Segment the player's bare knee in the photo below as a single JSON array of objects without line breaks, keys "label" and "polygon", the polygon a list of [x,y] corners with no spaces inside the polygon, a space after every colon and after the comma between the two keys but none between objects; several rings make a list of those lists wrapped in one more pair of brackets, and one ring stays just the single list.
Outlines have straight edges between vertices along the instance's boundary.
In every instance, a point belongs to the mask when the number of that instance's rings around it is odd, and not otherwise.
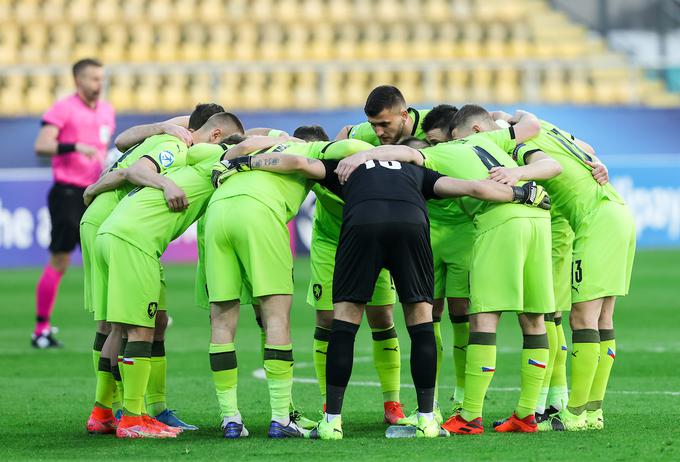
[{"label": "player's bare knee", "polygon": [[500,312],[491,312],[487,313],[478,313],[470,316],[470,332],[484,332],[495,333],[497,329],[497,325],[500,318]]},{"label": "player's bare knee", "polygon": [[432,322],[432,304],[425,302],[419,302],[417,303],[403,303],[405,321],[407,326],[411,326],[425,323]]},{"label": "player's bare knee", "polygon": [[546,333],[544,318],[544,314],[526,313],[520,313],[518,318],[522,331],[524,335],[540,335]]},{"label": "player's bare knee", "polygon": [[613,318],[614,314],[615,304],[616,297],[606,297],[604,300],[598,321],[598,327],[600,330],[605,329],[614,329],[614,323]]},{"label": "player's bare knee", "polygon": [[570,325],[573,330],[591,329],[596,330],[598,329],[598,323],[602,306],[602,299],[576,303],[572,307],[570,314]]},{"label": "player's bare knee", "polygon": [[51,267],[52,267],[59,272],[63,274],[67,271],[70,261],[70,254],[68,253],[59,252],[51,255],[49,263]]},{"label": "player's bare knee", "polygon": [[366,309],[366,315],[369,326],[376,329],[386,329],[392,327],[394,323],[393,318],[393,305],[385,305],[383,306],[368,306]]},{"label": "player's bare knee", "polygon": [[111,324],[106,321],[97,321],[97,332],[100,333],[104,334],[108,336],[110,334],[111,330]]},{"label": "player's bare knee", "polygon": [[449,314],[453,316],[465,316],[468,314],[469,302],[468,298],[451,297],[447,299]]},{"label": "player's bare knee", "polygon": [[146,342],[152,342],[154,334],[154,329],[140,326],[130,326],[127,328],[128,338],[128,342],[139,342],[137,341]]},{"label": "player's bare knee", "polygon": [[334,314],[333,310],[316,310],[316,326],[326,329],[331,330],[332,322],[334,318]]}]

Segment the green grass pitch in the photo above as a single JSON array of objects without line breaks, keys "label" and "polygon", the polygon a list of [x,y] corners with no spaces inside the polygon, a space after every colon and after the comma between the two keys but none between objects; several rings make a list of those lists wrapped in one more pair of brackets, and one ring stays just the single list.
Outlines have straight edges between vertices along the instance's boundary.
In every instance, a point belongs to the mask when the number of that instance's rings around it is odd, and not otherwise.
[{"label": "green grass pitch", "polygon": [[[66,347],[59,351],[35,351],[28,346],[34,318],[34,288],[39,269],[0,271],[0,460],[40,459],[137,460],[156,459],[215,460],[219,457],[238,460],[361,460],[382,461],[411,460],[679,460],[680,440],[677,427],[680,416],[680,251],[639,251],[630,295],[619,301],[616,318],[618,352],[605,405],[606,427],[603,432],[563,433],[527,435],[494,434],[423,441],[385,439],[380,390],[371,361],[370,333],[365,325],[359,333],[355,355],[357,359],[345,401],[344,418],[345,440],[337,442],[299,440],[271,441],[265,437],[269,418],[267,384],[255,374],[261,366],[259,333],[250,307],[243,307],[237,340],[240,408],[252,437],[234,442],[221,439],[217,406],[208,364],[209,325],[207,313],[193,307],[193,267],[181,265],[167,267],[169,309],[174,322],[167,335],[169,404],[186,420],[201,427],[198,432],[182,434],[177,440],[118,441],[112,436],[88,436],[83,428],[95,396],[91,354],[94,322],[82,309],[81,268],[74,268],[64,277],[53,320]],[[294,400],[310,417],[317,414],[321,403],[312,365],[311,348],[314,321],[313,310],[305,304],[308,276],[308,260],[296,261],[296,293],[292,316],[296,377],[301,380],[294,385]],[[485,424],[510,414],[518,396],[521,335],[513,316],[505,315],[499,334],[499,357],[495,376],[485,404]],[[408,412],[415,404],[414,390],[410,385],[408,358],[409,344],[401,313],[396,314],[402,349],[402,399]],[[441,325],[447,347],[441,393],[443,402],[452,391],[451,326],[446,318]]]}]

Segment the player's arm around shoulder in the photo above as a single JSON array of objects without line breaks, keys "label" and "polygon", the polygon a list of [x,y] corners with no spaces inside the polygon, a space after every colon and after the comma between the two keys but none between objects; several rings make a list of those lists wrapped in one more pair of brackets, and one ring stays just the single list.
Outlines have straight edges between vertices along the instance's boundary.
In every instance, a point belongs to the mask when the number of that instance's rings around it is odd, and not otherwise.
[{"label": "player's arm around shoulder", "polygon": [[[512,186],[523,180],[546,180],[554,177],[558,175],[562,172],[562,166],[556,161],[538,149],[524,152],[519,154],[524,160],[525,165],[518,167],[494,167],[489,170],[489,179],[504,184]],[[522,151],[523,145],[519,145],[518,147]]]},{"label": "player's arm around shoulder", "polygon": [[336,172],[341,184],[344,184],[352,173],[361,165],[370,160],[379,161],[396,161],[404,163],[411,163],[419,166],[423,166],[424,160],[423,154],[420,151],[404,145],[384,145],[354,154],[343,159],[339,163]]},{"label": "player's arm around shoulder", "polygon": [[114,141],[116,148],[123,152],[151,136],[162,134],[166,134],[174,136],[178,138],[188,146],[194,142],[190,131],[187,129],[189,118],[188,116],[180,116],[161,122],[135,126],[129,128],[120,133]]},{"label": "player's arm around shoulder", "polygon": [[114,190],[126,182],[126,169],[119,169],[117,170],[109,171],[103,174],[98,180],[98,181],[88,186],[83,193],[83,199],[86,206],[90,205],[98,195],[108,191]]},{"label": "player's arm around shoulder", "polygon": [[318,180],[326,177],[326,168],[323,162],[317,159],[297,155],[273,153],[250,156],[243,156],[234,158],[230,160],[226,159],[216,164],[212,172],[212,180],[213,184],[216,188],[231,176],[237,173],[255,170],[267,171],[267,172],[283,174],[299,174],[307,178]]},{"label": "player's arm around shoulder", "polygon": [[182,211],[188,207],[188,200],[183,190],[173,181],[169,178],[158,173],[157,166],[153,161],[146,157],[142,157],[126,169],[122,169],[125,180],[138,186],[145,186],[155,188],[163,191],[167,204],[171,211],[178,212]]},{"label": "player's arm around shoulder", "polygon": [[342,127],[334,139],[339,140],[348,139],[349,137],[350,132],[353,127],[352,125],[344,125],[346,126]]},{"label": "player's arm around shoulder", "polygon": [[540,133],[541,128],[539,119],[534,114],[521,110],[517,110],[509,122],[512,126],[512,129],[516,143],[522,143],[536,136]]},{"label": "player's arm around shoulder", "polygon": [[292,139],[287,135],[275,137],[260,135],[255,135],[249,137],[243,141],[232,147],[227,151],[223,157],[224,160],[231,160],[241,156],[247,155],[263,149],[268,149],[274,146],[290,141]]}]

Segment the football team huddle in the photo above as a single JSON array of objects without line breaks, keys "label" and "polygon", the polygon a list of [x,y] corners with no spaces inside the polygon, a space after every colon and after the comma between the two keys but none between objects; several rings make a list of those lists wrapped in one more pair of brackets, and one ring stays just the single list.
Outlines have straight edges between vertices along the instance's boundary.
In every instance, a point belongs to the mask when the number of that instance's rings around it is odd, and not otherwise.
[{"label": "football team huddle", "polygon": [[[198,251],[195,291],[197,305],[210,312],[211,337],[208,353],[225,439],[249,436],[237,400],[237,366],[235,338],[241,305],[252,305],[261,333],[262,352],[271,409],[270,438],[343,439],[341,409],[353,366],[354,343],[364,312],[372,332],[373,358],[383,394],[385,422],[415,437],[483,433],[482,407],[496,367],[496,330],[502,312],[516,313],[523,338],[520,367],[521,385],[517,405],[507,419],[492,423],[496,432],[573,431],[604,428],[602,406],[616,351],[613,318],[616,297],[627,295],[635,249],[635,225],[631,214],[590,145],[561,128],[520,109],[512,115],[470,104],[459,108],[444,104],[426,110],[409,108],[397,87],[380,85],[369,94],[364,109],[367,121],[343,128],[332,142],[320,126],[301,126],[291,135],[272,127],[245,130],[238,117],[216,104],[199,104],[190,116],[128,129],[115,140],[123,155],[83,194],[87,208],[79,226],[85,274],[85,306],[98,321],[93,350],[97,396],[86,429],[91,433],[113,433],[122,438],[173,438],[183,431],[196,429],[167,407],[165,333],[168,323],[161,257],[170,243],[197,221]],[[288,226],[311,190],[317,196],[310,250],[311,277],[306,301],[316,310],[312,357],[325,411],[319,422],[305,418],[292,402],[293,366],[290,320],[293,291],[293,263]],[[400,342],[392,318],[398,294],[410,339],[410,367],[418,408],[407,416],[400,401]],[[450,417],[443,416],[438,393],[443,352],[441,324],[446,305],[452,325],[455,390]],[[561,322],[566,311],[572,332],[570,389],[566,377],[567,344]]]}]

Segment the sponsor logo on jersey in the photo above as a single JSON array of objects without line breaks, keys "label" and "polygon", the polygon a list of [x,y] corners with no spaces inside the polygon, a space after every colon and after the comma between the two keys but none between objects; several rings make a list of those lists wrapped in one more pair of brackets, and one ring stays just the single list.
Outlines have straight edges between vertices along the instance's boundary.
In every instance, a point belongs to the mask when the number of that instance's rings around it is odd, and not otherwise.
[{"label": "sponsor logo on jersey", "polygon": [[615,352],[610,348],[608,348],[607,355],[611,357],[613,359],[615,359]]},{"label": "sponsor logo on jersey", "polygon": [[175,159],[174,155],[172,152],[165,150],[167,151],[162,151],[159,155],[160,164],[165,168],[169,168],[174,163],[174,159]]},{"label": "sponsor logo on jersey", "polygon": [[484,366],[481,368],[482,372],[495,372],[495,367],[486,367]]},{"label": "sponsor logo on jersey", "polygon": [[156,302],[152,302],[148,304],[147,313],[150,319],[154,318],[158,309],[158,303]]},{"label": "sponsor logo on jersey", "polygon": [[546,367],[546,363],[537,360],[531,359],[529,359],[528,362],[529,365],[532,365],[541,368],[545,369]]},{"label": "sponsor logo on jersey", "polygon": [[322,295],[322,286],[319,284],[314,284],[313,287],[313,295],[316,301],[319,301]]}]

